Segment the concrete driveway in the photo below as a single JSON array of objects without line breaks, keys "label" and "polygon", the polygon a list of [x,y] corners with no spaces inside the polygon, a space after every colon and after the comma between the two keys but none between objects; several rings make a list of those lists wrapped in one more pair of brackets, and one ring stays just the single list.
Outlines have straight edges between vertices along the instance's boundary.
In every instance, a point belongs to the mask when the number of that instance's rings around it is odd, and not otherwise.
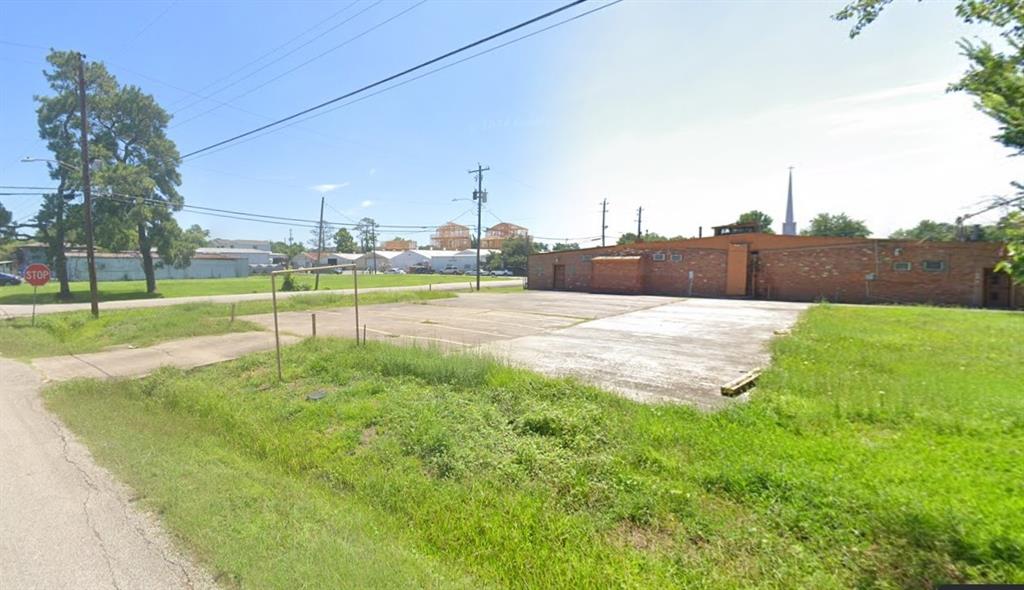
[{"label": "concrete driveway", "polygon": [[[572,376],[642,402],[681,401],[710,410],[733,401],[720,395],[720,386],[747,371],[769,363],[768,343],[777,331],[790,328],[808,304],[755,301],[607,295],[544,291],[527,291],[520,294],[476,294],[418,304],[377,305],[361,309],[360,324],[365,324],[368,338],[436,347],[446,350],[479,350],[551,376]],[[317,311],[318,334],[352,338],[356,327],[352,309]],[[306,336],[311,332],[311,313],[285,313],[279,319],[282,332]],[[273,330],[273,316],[253,316],[245,318]]]}]

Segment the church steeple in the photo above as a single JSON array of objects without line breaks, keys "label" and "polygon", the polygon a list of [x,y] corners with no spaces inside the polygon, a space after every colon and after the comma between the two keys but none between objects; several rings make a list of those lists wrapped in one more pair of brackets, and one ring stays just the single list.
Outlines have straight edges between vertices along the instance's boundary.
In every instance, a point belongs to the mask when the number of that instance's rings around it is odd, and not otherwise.
[{"label": "church steeple", "polygon": [[793,168],[792,165],[789,169],[789,179],[787,204],[785,221],[783,224],[783,235],[797,235],[796,226],[793,210],[793,178],[792,172]]}]

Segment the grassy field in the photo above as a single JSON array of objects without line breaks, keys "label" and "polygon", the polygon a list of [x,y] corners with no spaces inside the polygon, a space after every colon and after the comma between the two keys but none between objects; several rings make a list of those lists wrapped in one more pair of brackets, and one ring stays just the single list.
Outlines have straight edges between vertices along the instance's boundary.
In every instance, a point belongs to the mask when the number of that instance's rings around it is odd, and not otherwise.
[{"label": "grassy field", "polygon": [[[110,301],[153,298],[167,298],[254,293],[269,293],[271,289],[269,275],[240,278],[211,279],[157,280],[158,294],[146,294],[144,281],[99,282],[100,301]],[[377,274],[373,275],[359,275],[360,288],[407,286],[458,282],[468,283],[475,280],[475,276],[429,275],[420,274],[396,275]],[[25,283],[21,285],[0,287],[0,304],[31,304],[33,295],[31,286]],[[320,278],[320,289],[340,289],[352,287],[352,274],[338,275],[325,275]],[[59,284],[54,280],[38,290],[38,304],[58,303],[56,296],[59,291]],[[74,302],[89,302],[88,282],[72,282],[70,286]],[[315,277],[304,275],[296,275],[296,282],[312,287]],[[504,278],[482,277],[482,281],[500,280]]]},{"label": "grassy field", "polygon": [[[127,481],[212,571],[242,588],[461,587],[925,588],[946,581],[1024,582],[1024,314],[926,308],[818,306],[810,311],[790,336],[775,343],[776,360],[750,402],[712,415],[677,406],[642,406],[576,382],[550,379],[475,357],[443,357],[432,351],[320,339],[286,350],[286,384],[277,384],[269,354],[188,373],[168,369],[141,381],[77,381],[47,391],[47,402],[88,444],[97,458]],[[305,401],[308,393],[323,389],[329,394],[319,402]]]},{"label": "grassy field", "polygon": [[[103,311],[99,319],[93,319],[88,311],[39,315],[32,327],[30,317],[0,321],[0,355],[15,358],[29,358],[93,352],[117,345],[147,346],[167,340],[263,329],[243,319],[230,320],[231,304],[191,303],[186,304],[146,308]],[[279,311],[298,311],[352,306],[354,298],[350,295],[312,294],[281,299],[278,304]],[[406,302],[416,302],[455,297],[452,291],[392,291],[363,293],[360,297],[360,305]],[[272,303],[268,301],[245,301],[236,303],[235,316],[272,312]]]}]

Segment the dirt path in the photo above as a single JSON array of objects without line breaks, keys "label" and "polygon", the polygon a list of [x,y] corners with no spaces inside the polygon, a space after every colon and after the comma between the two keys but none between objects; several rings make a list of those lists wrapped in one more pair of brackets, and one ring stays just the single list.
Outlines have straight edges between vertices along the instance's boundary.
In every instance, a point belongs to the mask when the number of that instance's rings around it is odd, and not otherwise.
[{"label": "dirt path", "polygon": [[128,490],[94,462],[89,452],[59,420],[44,408],[40,395],[42,381],[36,372],[21,363],[0,358],[0,552],[0,588],[25,589],[125,589],[216,588],[212,578],[174,547],[154,516],[136,509],[130,499]]}]

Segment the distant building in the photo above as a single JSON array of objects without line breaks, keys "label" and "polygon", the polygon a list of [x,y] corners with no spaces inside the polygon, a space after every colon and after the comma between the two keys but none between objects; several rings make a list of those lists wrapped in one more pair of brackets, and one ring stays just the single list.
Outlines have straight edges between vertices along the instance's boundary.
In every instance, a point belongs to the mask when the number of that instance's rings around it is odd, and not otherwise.
[{"label": "distant building", "polygon": [[215,248],[247,249],[267,251],[268,252],[272,250],[271,242],[267,240],[228,239],[218,238],[214,238],[209,241],[209,246]]},{"label": "distant building", "polygon": [[719,226],[713,226],[714,236],[732,235],[750,233],[758,233],[762,231],[760,223],[756,221],[750,222],[742,222]]},{"label": "distant building", "polygon": [[417,247],[417,242],[413,240],[396,239],[386,241],[381,244],[381,250],[388,251],[398,251],[415,250]]},{"label": "distant building", "polygon": [[431,244],[433,248],[440,250],[454,250],[456,251],[470,248],[472,244],[470,228],[453,222],[449,222],[436,229],[435,234],[431,236]]},{"label": "distant building", "polygon": [[481,240],[481,247],[483,248],[499,250],[503,247],[504,241],[508,239],[526,239],[529,233],[527,228],[510,223],[502,222],[487,229],[485,235]]},{"label": "distant building", "polygon": [[[154,251],[154,269],[156,279],[188,279],[248,277],[251,273],[249,262],[244,256],[236,256],[196,253],[191,259],[190,264],[183,268],[176,268],[172,265],[163,263]],[[95,252],[95,258],[97,281],[140,280],[145,279],[141,254],[137,252]],[[88,267],[85,251],[71,251],[67,254],[67,264],[68,280],[73,281],[88,280]]]},{"label": "distant building", "polygon": [[196,249],[196,254],[222,255],[230,257],[238,257],[245,258],[248,264],[257,265],[264,265],[283,264],[287,259],[286,254],[276,254],[267,249],[232,247],[201,247]]}]

